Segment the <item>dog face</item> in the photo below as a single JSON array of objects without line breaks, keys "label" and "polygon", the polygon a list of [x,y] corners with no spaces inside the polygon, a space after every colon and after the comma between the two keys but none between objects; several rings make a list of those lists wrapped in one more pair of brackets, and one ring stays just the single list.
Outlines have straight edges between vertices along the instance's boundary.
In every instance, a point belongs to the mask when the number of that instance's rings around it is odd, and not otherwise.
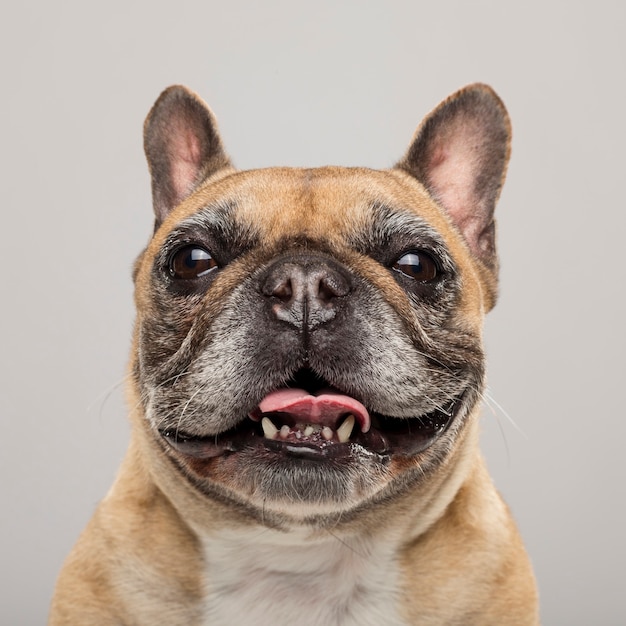
[{"label": "dog face", "polygon": [[367,506],[398,500],[454,472],[469,445],[483,383],[482,316],[495,302],[496,263],[493,214],[509,155],[509,124],[503,105],[489,88],[475,84],[450,97],[425,119],[402,162],[388,171],[346,168],[235,170],[223,151],[212,114],[199,98],[181,86],[164,91],[145,122],[145,147],[151,171],[156,220],[155,236],[136,264],[137,321],[132,364],[133,384],[140,408],[137,419],[154,458],[170,473],[169,489],[179,481],[196,494],[260,518],[275,513],[309,520],[327,514],[347,516]]}]

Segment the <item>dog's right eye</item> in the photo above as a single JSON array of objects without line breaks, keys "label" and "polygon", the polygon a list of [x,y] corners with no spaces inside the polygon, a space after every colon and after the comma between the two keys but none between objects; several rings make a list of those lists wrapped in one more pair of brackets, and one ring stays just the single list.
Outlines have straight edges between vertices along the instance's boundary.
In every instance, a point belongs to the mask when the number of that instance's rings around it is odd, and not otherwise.
[{"label": "dog's right eye", "polygon": [[174,279],[185,280],[191,280],[202,277],[218,266],[217,263],[207,250],[197,245],[188,245],[179,249],[171,256],[169,264],[169,270],[170,274]]}]

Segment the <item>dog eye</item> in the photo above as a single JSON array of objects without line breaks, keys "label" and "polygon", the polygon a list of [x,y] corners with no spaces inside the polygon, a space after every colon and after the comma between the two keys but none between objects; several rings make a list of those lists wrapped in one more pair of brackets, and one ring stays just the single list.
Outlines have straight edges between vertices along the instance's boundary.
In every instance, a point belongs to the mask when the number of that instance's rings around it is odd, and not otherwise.
[{"label": "dog eye", "polygon": [[392,266],[394,270],[398,271],[415,280],[421,282],[429,282],[435,279],[439,274],[436,262],[430,255],[422,251],[412,251],[405,254],[396,261]]},{"label": "dog eye", "polygon": [[207,250],[201,247],[194,245],[188,245],[174,252],[170,260],[169,267],[170,274],[174,279],[191,280],[201,277],[205,275],[217,266],[216,262]]}]

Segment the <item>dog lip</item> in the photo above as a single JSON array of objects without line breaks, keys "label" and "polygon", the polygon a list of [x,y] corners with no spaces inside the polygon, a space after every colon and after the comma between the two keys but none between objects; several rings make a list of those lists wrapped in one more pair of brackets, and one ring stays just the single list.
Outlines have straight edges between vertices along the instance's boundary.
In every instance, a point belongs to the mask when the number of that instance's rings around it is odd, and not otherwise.
[{"label": "dog lip", "polygon": [[271,452],[295,458],[312,460],[321,462],[333,460],[335,461],[349,458],[352,455],[355,445],[351,443],[328,443],[319,445],[286,441],[272,440],[264,439],[263,443],[265,448]]},{"label": "dog lip", "polygon": [[187,457],[208,460],[226,455],[259,449],[294,458],[319,460],[349,460],[356,450],[383,458],[396,455],[407,456],[416,455],[428,448],[445,432],[460,410],[465,394],[463,393],[442,408],[416,418],[402,419],[372,413],[371,428],[366,432],[356,429],[348,441],[343,443],[336,440],[327,441],[304,439],[298,442],[291,438],[283,440],[279,438],[269,439],[264,436],[260,424],[252,419],[244,419],[234,428],[217,435],[199,436],[185,433],[171,429],[158,432],[172,449]]},{"label": "dog lip", "polygon": [[173,430],[169,430],[158,431],[164,441],[165,440],[170,447],[186,456],[204,459],[217,458],[229,452],[236,452],[239,448],[234,446],[232,441],[225,439],[220,442],[216,436],[207,437],[192,435]]}]

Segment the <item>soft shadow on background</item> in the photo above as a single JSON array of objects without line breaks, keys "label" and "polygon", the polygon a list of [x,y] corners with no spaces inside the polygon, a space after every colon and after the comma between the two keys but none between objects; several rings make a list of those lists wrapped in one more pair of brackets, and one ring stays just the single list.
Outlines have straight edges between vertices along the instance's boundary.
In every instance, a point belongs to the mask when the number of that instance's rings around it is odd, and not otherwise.
[{"label": "soft shadow on background", "polygon": [[122,386],[133,320],[131,265],[152,230],[149,181],[142,151],[142,121],[156,97],[167,84],[185,83],[204,97],[216,113],[226,146],[238,167],[338,165],[390,166],[401,156],[422,116],[451,92],[474,80],[490,83],[504,99],[514,122],[513,158],[499,208],[501,299],[485,323],[491,401],[483,416],[483,448],[497,485],[513,509],[537,572],[545,625],[614,626],[626,623],[623,564],[626,557],[623,452],[626,431],[622,395],[625,375],[624,226],[626,4],[615,2],[350,2],[342,0],[241,2],[34,2],[5,2],[0,9],[2,246],[0,420],[0,469],[2,477],[0,624],[34,626],[44,623],[55,578],[65,556],[113,479],[128,439]]}]

